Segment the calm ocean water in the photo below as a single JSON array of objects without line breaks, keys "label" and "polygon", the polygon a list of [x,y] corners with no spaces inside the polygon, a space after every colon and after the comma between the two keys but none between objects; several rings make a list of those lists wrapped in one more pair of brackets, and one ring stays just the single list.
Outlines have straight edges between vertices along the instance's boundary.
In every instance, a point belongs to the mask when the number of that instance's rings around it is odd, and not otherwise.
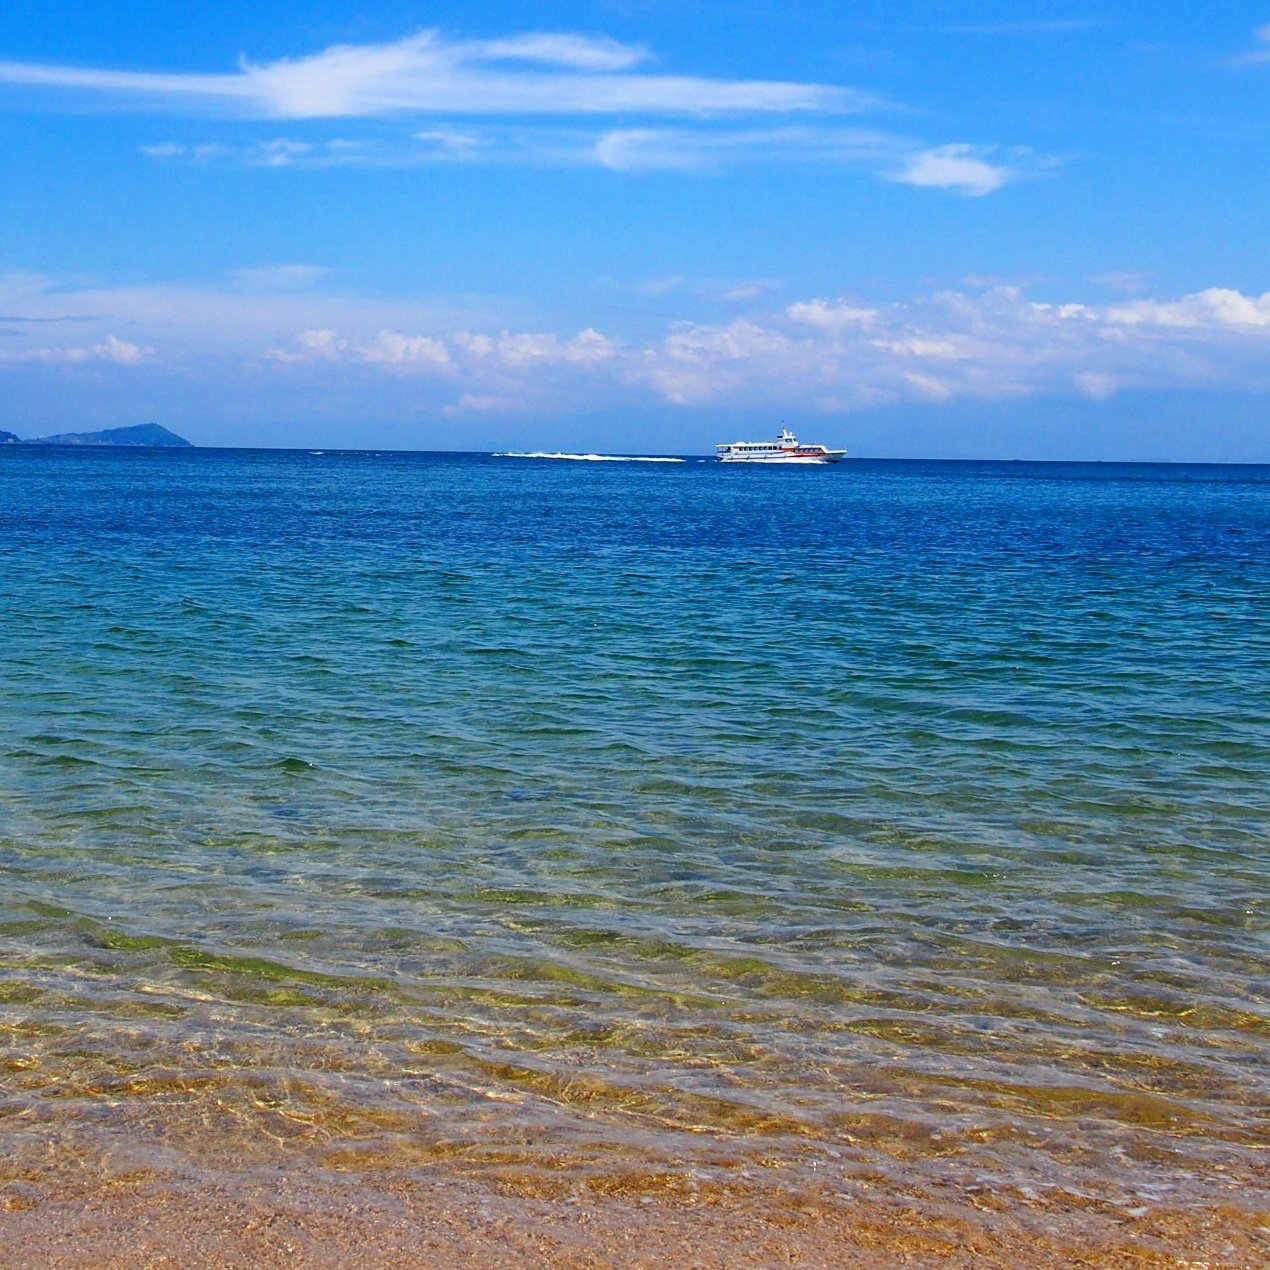
[{"label": "calm ocean water", "polygon": [[816,470],[363,453],[0,450],[0,1126],[4,1177],[33,1176],[69,1158],[94,1171],[222,1169],[303,1157],[328,1168],[441,1167],[525,1180],[546,1169],[884,1184],[914,1192],[975,1182],[1042,1201],[1051,1192],[1130,1204],[1248,1202],[1268,1099],[1266,843],[1270,837],[1270,468],[857,462]]}]

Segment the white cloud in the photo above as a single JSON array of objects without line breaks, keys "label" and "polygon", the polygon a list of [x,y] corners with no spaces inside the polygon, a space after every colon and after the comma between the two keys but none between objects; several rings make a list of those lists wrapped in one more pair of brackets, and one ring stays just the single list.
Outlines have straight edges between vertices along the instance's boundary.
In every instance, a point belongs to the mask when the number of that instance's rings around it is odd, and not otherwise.
[{"label": "white cloud", "polygon": [[428,336],[412,336],[386,330],[380,332],[372,342],[356,345],[359,358],[367,364],[378,364],[391,367],[422,367],[432,369],[444,369],[451,365],[450,354],[443,342]]},{"label": "white cloud", "polygon": [[593,152],[596,162],[602,166],[618,172],[636,172],[658,170],[688,170],[702,166],[702,148],[698,146],[684,146],[681,134],[673,134],[664,130],[644,129],[621,129],[604,133],[595,143]]},{"label": "white cloud", "polygon": [[669,294],[683,287],[686,280],[680,275],[667,275],[644,280],[637,284],[634,289],[641,295],[656,298]]},{"label": "white cloud", "polygon": [[1240,60],[1252,63],[1270,63],[1270,23],[1266,23],[1255,30],[1253,34],[1254,42],[1256,46],[1253,51],[1247,54]]},{"label": "white cloud", "polygon": [[[364,167],[403,166],[422,161],[429,157],[420,147],[402,143],[386,144],[376,141],[353,141],[339,137],[307,142],[284,136],[240,144],[212,143],[192,145],[170,142],[140,145],[138,151],[155,162],[178,162],[199,165],[228,165],[252,168]],[[454,157],[450,150],[439,149],[438,154]]]},{"label": "white cloud", "polygon": [[52,64],[0,62],[0,82],[128,99],[136,104],[262,119],[298,119],[440,114],[499,115],[556,115],[636,112],[650,114],[722,114],[740,112],[855,111],[873,104],[867,95],[848,88],[812,83],[716,79],[638,71],[647,58],[646,50],[601,37],[531,33],[484,41],[453,40],[434,30],[378,45],[339,45],[309,56],[256,64],[244,59],[235,73],[196,74],[88,69]]},{"label": "white cloud", "polygon": [[1169,327],[1196,328],[1229,327],[1270,328],[1270,293],[1257,297],[1245,296],[1233,289],[1213,288],[1173,301],[1139,300],[1110,308],[1107,312],[1108,321],[1130,325],[1149,325]]},{"label": "white cloud", "polygon": [[725,304],[746,304],[762,299],[778,288],[776,283],[768,281],[752,281],[750,282],[740,282],[727,286],[716,296]]},{"label": "white cloud", "polygon": [[365,339],[344,337],[331,330],[313,329],[299,333],[292,348],[271,349],[265,354],[268,359],[281,363],[295,365],[346,362],[400,369],[445,370],[451,366],[450,352],[442,341],[426,335],[407,335],[393,330],[382,330],[372,337]]},{"label": "white cloud", "polygon": [[893,176],[896,165],[912,165],[925,150],[911,139],[874,130],[825,125],[794,125],[762,129],[705,123],[689,127],[629,127],[604,129],[546,124],[521,125],[499,122],[470,124],[464,128],[438,127],[357,140],[338,137],[303,141],[285,137],[234,144],[189,145],[167,142],[141,146],[139,151],[154,161],[280,168],[339,167],[404,167],[443,163],[520,165],[526,163],[555,168],[598,167],[626,174],[661,172],[721,172],[742,165],[768,164],[834,167],[856,166]]},{"label": "white cloud", "polygon": [[951,144],[928,149],[912,156],[898,169],[889,175],[892,181],[915,186],[953,190],[972,197],[981,197],[999,190],[1018,175],[1010,166],[991,162],[987,156],[993,153],[992,149],[961,144]]},{"label": "white cloud", "polygon": [[[894,182],[983,197],[1042,164],[1018,149],[1002,160],[993,146],[935,145],[877,131],[843,128],[833,120],[882,106],[880,99],[849,87],[825,83],[718,78],[660,73],[645,48],[601,36],[532,32],[485,40],[462,40],[427,29],[390,43],[333,46],[309,55],[258,63],[242,58],[236,70],[212,74],[145,72],[10,61],[0,63],[0,84],[171,114],[174,110],[233,120],[409,119],[434,125],[358,139],[288,137],[199,143],[159,140],[138,147],[150,160],[269,168],[405,166],[439,162],[532,163],[562,167],[591,165],[623,173],[718,171],[744,163],[867,165]],[[754,128],[755,117],[800,116],[805,124]],[[572,127],[563,121],[604,118],[621,126]],[[663,126],[668,119],[690,120],[690,126]],[[463,127],[453,125],[455,115],[469,118]]]},{"label": "white cloud", "polygon": [[808,409],[853,409],[906,400],[1003,399],[1033,395],[1079,394],[1099,400],[1133,388],[1270,388],[1270,297],[1245,297],[1236,292],[1204,292],[1171,301],[1150,301],[1126,315],[1126,307],[1031,303],[1016,288],[1000,287],[978,293],[950,292],[880,308],[822,298],[797,302],[765,321],[677,325],[659,342],[640,350],[628,373],[674,403],[691,404],[772,400],[775,395]]},{"label": "white cloud", "polygon": [[1121,388],[1121,381],[1114,375],[1097,372],[1087,371],[1077,373],[1073,378],[1073,383],[1079,392],[1093,400],[1108,400]]},{"label": "white cloud", "polygon": [[312,154],[316,148],[313,144],[284,138],[261,143],[255,161],[258,166],[277,167],[290,166]]},{"label": "white cloud", "polygon": [[[22,270],[0,273],[0,313],[21,321],[22,342],[7,339],[8,361],[43,362],[66,358],[52,336],[64,333],[67,316],[103,332],[123,328],[148,361],[148,347],[155,348],[155,359],[214,385],[224,375],[236,376],[234,367],[351,361],[344,344],[352,336],[385,367],[389,350],[377,342],[380,332],[406,332],[413,336],[500,325],[507,320],[501,305],[489,302],[452,303],[444,301],[363,297],[297,285],[294,271],[284,266],[270,283],[267,269],[255,274],[232,273],[221,286],[95,286],[66,282]],[[90,350],[97,340],[76,342]],[[276,358],[267,356],[269,349],[282,350]]]},{"label": "white cloud", "polygon": [[456,344],[472,359],[515,370],[536,366],[567,364],[586,365],[604,361],[613,355],[616,344],[589,327],[570,340],[563,341],[553,334],[503,332],[496,337],[459,333],[455,338]]},{"label": "white cloud", "polygon": [[265,355],[269,360],[284,364],[307,364],[319,362],[334,362],[340,360],[349,348],[349,342],[330,330],[307,330],[295,337],[295,347],[290,349],[269,349]]},{"label": "white cloud", "polygon": [[110,334],[103,341],[90,347],[61,345],[18,350],[0,349],[0,362],[12,364],[33,363],[47,365],[69,365],[96,362],[127,366],[137,365],[154,354],[154,349],[123,341]]},{"label": "white cloud", "polygon": [[625,70],[648,60],[648,51],[640,46],[625,45],[606,37],[586,37],[568,34],[529,34],[469,44],[481,60],[522,60],[589,71],[608,71]]},{"label": "white cloud", "polygon": [[153,354],[153,348],[142,348],[134,344],[120,340],[109,334],[105,341],[91,349],[92,355],[98,359],[124,365],[134,365],[140,363],[144,358]]},{"label": "white cloud", "polygon": [[684,322],[676,323],[660,342],[642,349],[627,373],[631,381],[648,383],[667,401],[673,404],[703,404],[734,399],[754,377],[755,371],[770,384],[779,377],[788,383],[808,375],[804,346],[781,329],[745,319],[736,319],[723,326]]},{"label": "white cloud", "polygon": [[867,329],[873,325],[879,316],[878,310],[853,304],[844,300],[812,299],[814,300],[793,303],[787,307],[786,314],[793,321],[831,332],[838,332],[855,327]]},{"label": "white cloud", "polygon": [[[140,152],[157,162],[229,163],[252,167],[393,167],[445,162],[526,163],[560,167],[597,166],[623,173],[719,171],[742,164],[867,165],[897,183],[985,196],[1042,164],[1018,149],[1004,162],[994,146],[936,145],[880,131],[841,127],[836,118],[882,107],[880,99],[848,87],[821,83],[713,78],[656,73],[646,49],[591,35],[530,33],[489,40],[458,40],[431,29],[387,44],[334,46],[316,54],[258,64],[242,59],[237,72],[214,75],[100,70],[0,61],[0,83],[102,97],[162,111],[182,110],[234,119],[285,120],[410,118],[437,122],[411,131],[357,139],[277,137],[269,140],[191,144],[167,140],[140,146]],[[756,116],[795,115],[809,122],[762,128],[753,126]],[[582,127],[561,121],[620,116],[621,126]],[[462,127],[450,122],[455,115],[469,117]],[[689,123],[666,127],[674,117]]]},{"label": "white cloud", "polygon": [[188,153],[188,147],[174,142],[166,142],[144,145],[138,147],[141,153],[152,159],[168,159],[182,157]]},{"label": "white cloud", "polygon": [[462,132],[451,128],[436,128],[413,132],[412,139],[434,148],[441,154],[449,157],[460,158],[470,157],[485,145],[484,139],[471,131]]},{"label": "white cloud", "polygon": [[927,374],[909,371],[903,374],[904,381],[918,398],[941,404],[950,400],[954,394],[953,387]]},{"label": "white cloud", "polygon": [[[724,321],[676,321],[652,336],[588,326],[569,334],[509,322],[495,309],[457,311],[443,305],[289,289],[288,266],[279,266],[272,288],[244,289],[237,277],[220,288],[75,288],[29,274],[0,275],[0,311],[17,317],[0,355],[2,375],[55,375],[76,364],[116,364],[153,379],[175,375],[213,387],[231,380],[268,386],[268,396],[344,389],[359,400],[370,393],[457,415],[533,410],[591,410],[621,402],[848,411],[889,403],[996,400],[1046,395],[1101,399],[1139,389],[1270,391],[1270,298],[1218,287],[1179,297],[1139,298],[1098,305],[1084,300],[1034,303],[1017,286],[954,290],[871,306],[853,298],[812,297]],[[59,317],[68,313],[128,330],[130,343],[115,335],[67,344]],[[706,293],[684,285],[680,303],[715,303]]]},{"label": "white cloud", "polygon": [[895,163],[913,154],[917,147],[911,140],[871,129],[792,125],[775,128],[631,128],[611,130],[600,135],[591,146],[590,160],[612,170],[631,173],[655,171],[718,171],[744,163],[773,163],[830,166]]},{"label": "white cloud", "polygon": [[344,337],[331,330],[306,330],[296,337],[292,347],[268,349],[266,357],[276,362],[294,365],[337,362],[423,371],[452,370],[458,360],[471,367],[490,367],[502,371],[523,371],[538,367],[563,365],[582,366],[594,365],[612,358],[618,346],[614,341],[589,328],[565,341],[553,333],[503,332],[493,335],[457,331],[444,339],[383,329],[371,338]]},{"label": "white cloud", "polygon": [[239,157],[249,166],[259,166],[258,159],[266,154],[267,143],[259,143],[247,149],[233,147],[218,143],[189,145],[173,142],[139,145],[139,152],[155,161],[174,161],[178,160],[196,163],[204,163]]},{"label": "white cloud", "polygon": [[897,339],[881,340],[874,341],[874,347],[903,356],[936,360],[955,360],[964,359],[972,355],[957,340],[913,333]]}]

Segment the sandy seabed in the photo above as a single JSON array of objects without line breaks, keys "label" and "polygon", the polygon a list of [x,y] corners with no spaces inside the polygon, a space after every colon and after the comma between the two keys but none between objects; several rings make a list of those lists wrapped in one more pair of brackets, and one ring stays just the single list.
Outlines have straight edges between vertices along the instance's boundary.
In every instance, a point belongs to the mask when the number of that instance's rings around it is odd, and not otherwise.
[{"label": "sandy seabed", "polygon": [[0,1265],[5,1267],[504,1266],[586,1267],[937,1266],[1260,1267],[1270,1263],[1270,1218],[1249,1208],[1127,1210],[1049,1200],[1040,1205],[988,1191],[921,1198],[894,1194],[847,1196],[720,1187],[689,1191],[667,1184],[656,1193],[564,1186],[555,1194],[526,1194],[499,1184],[454,1177],[278,1175],[239,1183],[174,1185],[172,1178],[119,1178],[97,1190],[65,1195],[36,1184],[11,1182],[0,1189]]}]

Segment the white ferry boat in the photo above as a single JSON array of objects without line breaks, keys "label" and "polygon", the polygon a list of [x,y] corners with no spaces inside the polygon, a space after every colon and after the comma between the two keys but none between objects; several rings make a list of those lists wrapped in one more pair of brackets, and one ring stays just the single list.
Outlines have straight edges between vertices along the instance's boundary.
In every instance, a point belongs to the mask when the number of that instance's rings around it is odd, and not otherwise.
[{"label": "white ferry boat", "polygon": [[800,444],[788,429],[783,428],[776,440],[771,442],[744,442],[722,443],[716,446],[717,459],[724,462],[794,463],[837,463],[845,456],[845,450],[832,450],[822,445]]}]

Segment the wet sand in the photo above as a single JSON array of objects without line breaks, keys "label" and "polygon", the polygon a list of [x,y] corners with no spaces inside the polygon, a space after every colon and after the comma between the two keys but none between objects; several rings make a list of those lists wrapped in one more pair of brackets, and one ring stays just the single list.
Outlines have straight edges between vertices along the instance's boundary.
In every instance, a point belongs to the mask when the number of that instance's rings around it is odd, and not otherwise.
[{"label": "wet sand", "polygon": [[1078,1202],[1037,1204],[985,1190],[938,1196],[796,1194],[728,1188],[688,1190],[667,1178],[655,1194],[613,1183],[561,1187],[549,1196],[463,1178],[301,1176],[280,1174],[238,1183],[181,1185],[168,1178],[134,1176],[63,1196],[41,1182],[10,1182],[0,1189],[0,1265],[6,1267],[491,1266],[614,1267],[669,1266],[941,1266],[1256,1267],[1270,1262],[1270,1225],[1252,1209],[1127,1210]]}]

